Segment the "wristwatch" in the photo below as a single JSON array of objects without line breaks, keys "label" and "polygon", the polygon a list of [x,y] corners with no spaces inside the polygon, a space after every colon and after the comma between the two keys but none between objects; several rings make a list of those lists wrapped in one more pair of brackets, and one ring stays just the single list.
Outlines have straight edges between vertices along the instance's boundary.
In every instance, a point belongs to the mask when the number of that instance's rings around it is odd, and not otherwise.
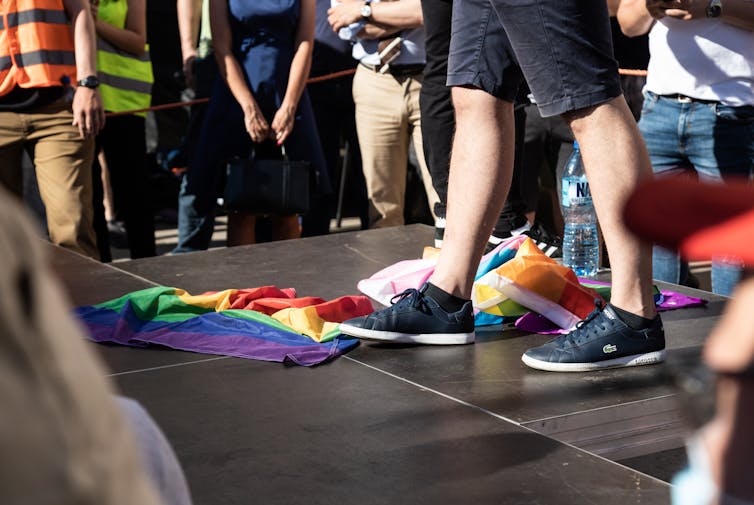
[{"label": "wristwatch", "polygon": [[371,18],[372,14],[372,10],[371,6],[372,0],[365,0],[364,5],[361,9],[361,15],[364,20],[368,20]]},{"label": "wristwatch", "polygon": [[77,85],[79,86],[86,87],[91,89],[95,89],[99,86],[100,82],[98,78],[93,75],[91,75],[84,78],[85,79],[78,80]]},{"label": "wristwatch", "polygon": [[706,16],[709,18],[716,18],[721,16],[722,12],[722,0],[711,0],[706,8]]}]

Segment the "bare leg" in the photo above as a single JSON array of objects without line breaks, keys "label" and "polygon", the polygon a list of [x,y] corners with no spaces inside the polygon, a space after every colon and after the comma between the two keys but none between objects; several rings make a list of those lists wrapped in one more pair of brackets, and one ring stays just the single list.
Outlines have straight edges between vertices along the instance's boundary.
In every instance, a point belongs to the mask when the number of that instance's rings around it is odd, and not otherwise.
[{"label": "bare leg", "polygon": [[103,188],[103,202],[106,222],[113,221],[116,217],[113,194],[110,179],[109,171],[104,154],[101,150],[98,155],[98,159],[101,169],[101,177]]},{"label": "bare leg", "polygon": [[514,156],[514,127],[513,104],[499,100],[479,89],[454,87],[452,93],[456,114],[456,130],[451,157],[448,193],[448,206],[446,227],[443,245],[436,269],[430,280],[433,284],[447,292],[465,299],[470,298],[473,279],[487,241],[510,188]]},{"label": "bare leg", "polygon": [[255,235],[256,215],[239,212],[230,212],[228,216],[227,247],[251,244],[255,243]]},{"label": "bare leg", "polygon": [[644,142],[624,99],[620,97],[591,108],[571,113],[564,116],[569,123],[580,146],[597,214],[610,258],[612,281],[611,303],[624,310],[648,318],[653,318],[656,314],[652,291],[652,275],[651,245],[644,243],[628,231],[623,222],[623,208],[628,197],[640,181],[652,176],[651,166]]},{"label": "bare leg", "polygon": [[290,216],[274,217],[272,220],[272,240],[282,240],[300,238],[301,234],[301,228],[299,223],[299,219],[297,215]]}]

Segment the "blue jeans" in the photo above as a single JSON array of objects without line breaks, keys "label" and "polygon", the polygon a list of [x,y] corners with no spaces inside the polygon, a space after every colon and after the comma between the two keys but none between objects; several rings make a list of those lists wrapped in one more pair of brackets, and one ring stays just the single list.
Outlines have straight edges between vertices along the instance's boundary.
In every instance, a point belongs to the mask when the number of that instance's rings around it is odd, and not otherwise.
[{"label": "blue jeans", "polygon": [[[754,106],[733,107],[711,102],[690,101],[660,96],[646,91],[639,127],[646,143],[655,174],[662,176],[689,174],[707,182],[721,182],[730,177],[750,177],[754,171]],[[675,253],[656,247],[653,252],[653,270],[655,279],[678,284],[684,282],[688,269]],[[733,263],[714,260],[712,265],[713,293],[729,295],[740,277],[740,269]]]}]

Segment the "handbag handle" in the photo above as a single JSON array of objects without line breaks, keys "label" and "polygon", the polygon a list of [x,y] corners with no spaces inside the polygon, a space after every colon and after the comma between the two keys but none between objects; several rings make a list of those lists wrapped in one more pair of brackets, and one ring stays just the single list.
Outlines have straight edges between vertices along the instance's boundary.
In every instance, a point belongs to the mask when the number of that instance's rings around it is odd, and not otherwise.
[{"label": "handbag handle", "polygon": [[[289,158],[286,150],[284,144],[281,144],[280,147],[282,155],[282,160],[288,162]],[[253,143],[250,151],[249,154],[249,159],[251,160],[255,158],[255,151]]]}]

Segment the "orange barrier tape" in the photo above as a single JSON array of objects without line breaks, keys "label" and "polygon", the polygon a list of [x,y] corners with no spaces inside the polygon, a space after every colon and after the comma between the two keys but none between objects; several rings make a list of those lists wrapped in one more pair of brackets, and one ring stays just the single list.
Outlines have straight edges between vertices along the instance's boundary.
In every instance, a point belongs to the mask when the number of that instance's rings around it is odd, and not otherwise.
[{"label": "orange barrier tape", "polygon": [[315,77],[311,77],[307,80],[307,84],[311,84],[351,75],[355,74],[355,69],[349,69],[324,75]]},{"label": "orange barrier tape", "polygon": [[111,112],[105,113],[106,117],[111,117],[127,115],[151,111],[156,111],[170,109],[180,107],[186,107],[197,104],[209,102],[209,98],[202,98],[189,101],[185,101],[165,104],[139,109],[130,110],[118,112]]},{"label": "orange barrier tape", "polygon": [[[117,112],[112,112],[106,113],[106,117],[111,117],[135,114],[144,112],[164,110],[180,107],[188,107],[197,104],[209,102],[209,98],[202,98],[189,101],[164,104],[153,106],[146,108]],[[351,75],[355,73],[355,69],[350,69],[310,78],[305,83],[312,84]],[[619,75],[642,76],[647,76],[647,70],[631,69],[619,69]]]},{"label": "orange barrier tape", "polygon": [[619,74],[621,75],[638,76],[647,76],[648,73],[647,70],[635,69],[619,69]]}]

